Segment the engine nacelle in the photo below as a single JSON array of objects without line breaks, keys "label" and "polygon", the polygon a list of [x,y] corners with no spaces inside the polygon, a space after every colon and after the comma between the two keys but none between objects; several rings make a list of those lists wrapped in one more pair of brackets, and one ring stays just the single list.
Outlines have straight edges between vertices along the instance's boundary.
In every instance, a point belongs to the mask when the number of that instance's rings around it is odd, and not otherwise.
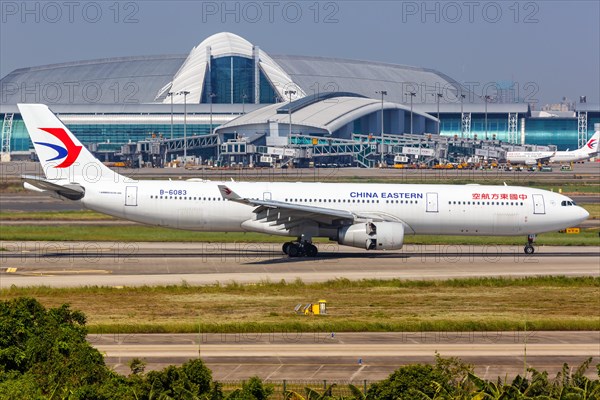
[{"label": "engine nacelle", "polygon": [[355,247],[364,248],[368,250],[394,250],[401,249],[403,245],[404,235],[404,228],[403,224],[395,222],[367,222],[339,228],[338,233],[338,244]]}]

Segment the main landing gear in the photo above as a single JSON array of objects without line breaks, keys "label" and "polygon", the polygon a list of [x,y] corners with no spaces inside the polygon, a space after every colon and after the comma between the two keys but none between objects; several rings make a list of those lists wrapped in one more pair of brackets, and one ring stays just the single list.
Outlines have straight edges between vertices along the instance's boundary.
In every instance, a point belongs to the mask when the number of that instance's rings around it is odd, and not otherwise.
[{"label": "main landing gear", "polygon": [[535,241],[536,235],[534,234],[530,235],[528,235],[527,239],[528,241],[526,245],[524,246],[524,250],[525,254],[530,255],[534,253],[535,249],[533,245],[534,241]]},{"label": "main landing gear", "polygon": [[284,253],[291,257],[314,257],[317,255],[318,251],[317,247],[308,241],[304,240],[304,241],[291,242],[287,242],[283,244],[282,249]]}]

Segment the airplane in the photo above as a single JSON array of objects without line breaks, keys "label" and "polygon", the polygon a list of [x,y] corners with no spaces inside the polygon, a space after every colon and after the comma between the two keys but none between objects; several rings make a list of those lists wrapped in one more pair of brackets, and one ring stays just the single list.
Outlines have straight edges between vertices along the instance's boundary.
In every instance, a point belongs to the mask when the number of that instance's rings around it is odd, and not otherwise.
[{"label": "airplane", "polygon": [[596,131],[583,147],[579,149],[571,151],[558,151],[514,152],[507,152],[506,160],[512,164],[517,164],[536,165],[539,163],[566,163],[587,160],[598,154],[598,149],[600,138],[600,131]]},{"label": "airplane", "polygon": [[46,176],[22,176],[26,189],[47,193],[60,199],[80,202],[86,209],[145,224],[194,231],[225,232],[256,232],[297,238],[282,245],[282,251],[290,257],[315,257],[318,251],[311,239],[324,236],[340,244],[370,250],[397,250],[402,248],[406,234],[436,235],[505,236],[526,235],[525,254],[533,254],[535,237],[540,233],[560,230],[578,225],[589,217],[588,212],[564,195],[534,188],[510,186],[466,185],[254,182],[214,182],[200,179],[178,180],[134,180],[118,174],[97,160],[44,104],[18,104],[20,111]]}]

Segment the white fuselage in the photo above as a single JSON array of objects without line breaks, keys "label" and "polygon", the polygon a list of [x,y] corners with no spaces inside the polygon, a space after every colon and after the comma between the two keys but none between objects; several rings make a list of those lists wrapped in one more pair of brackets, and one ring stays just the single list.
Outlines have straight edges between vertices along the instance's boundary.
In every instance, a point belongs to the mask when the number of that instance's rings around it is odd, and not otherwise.
[{"label": "white fuselage", "polygon": [[[562,195],[540,189],[507,186],[399,184],[311,183],[287,183],[265,182],[237,183],[228,182],[229,187],[244,198],[263,199],[366,214],[373,213],[403,223],[406,234],[491,235],[526,235],[558,230],[581,223],[589,214]],[[101,182],[88,186],[82,202],[87,208],[118,217],[147,224],[187,230],[225,232],[251,231],[293,236],[293,231],[278,230],[266,224],[253,224],[255,207],[223,199],[216,182],[184,181],[136,181],[129,183]],[[317,236],[333,237],[336,233],[324,226]]]}]

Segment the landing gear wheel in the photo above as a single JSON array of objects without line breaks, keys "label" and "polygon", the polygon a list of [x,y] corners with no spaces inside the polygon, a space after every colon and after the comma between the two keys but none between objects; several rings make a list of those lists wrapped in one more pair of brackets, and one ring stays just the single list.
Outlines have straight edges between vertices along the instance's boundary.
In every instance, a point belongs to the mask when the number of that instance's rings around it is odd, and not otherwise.
[{"label": "landing gear wheel", "polygon": [[283,253],[288,254],[290,245],[292,245],[292,242],[285,242],[282,247],[282,249]]},{"label": "landing gear wheel", "polygon": [[290,243],[287,250],[287,254],[291,257],[299,257],[301,254],[301,250],[299,245],[295,243]]},{"label": "landing gear wheel", "polygon": [[525,254],[530,255],[534,253],[535,251],[533,244],[535,242],[536,236],[535,234],[529,234],[527,238],[527,243],[524,248],[524,250]]},{"label": "landing gear wheel", "polygon": [[535,249],[531,244],[527,244],[526,246],[525,244],[524,250],[525,254],[530,255],[534,253]]},{"label": "landing gear wheel", "polygon": [[318,254],[318,250],[317,247],[312,244],[308,243],[305,247],[305,255],[308,257],[314,257]]}]

